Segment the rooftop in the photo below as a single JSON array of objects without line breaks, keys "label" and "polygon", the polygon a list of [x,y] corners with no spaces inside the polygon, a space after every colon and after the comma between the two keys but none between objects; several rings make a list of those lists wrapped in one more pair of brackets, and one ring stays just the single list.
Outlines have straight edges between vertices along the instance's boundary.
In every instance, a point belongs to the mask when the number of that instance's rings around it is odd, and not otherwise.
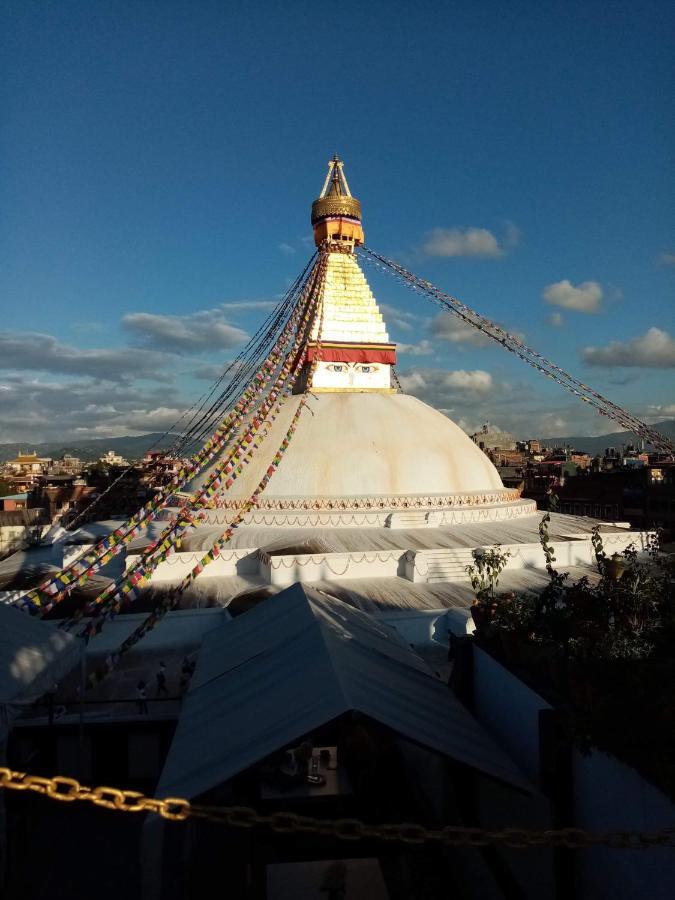
[{"label": "rooftop", "polygon": [[395,630],[316,590],[295,584],[281,595],[241,618],[225,623],[205,636],[198,658],[197,669],[181,711],[178,727],[157,789],[157,794],[196,797],[257,763],[284,746],[349,711],[357,711],[391,728],[397,733],[483,773],[520,788],[530,787],[512,762]]}]

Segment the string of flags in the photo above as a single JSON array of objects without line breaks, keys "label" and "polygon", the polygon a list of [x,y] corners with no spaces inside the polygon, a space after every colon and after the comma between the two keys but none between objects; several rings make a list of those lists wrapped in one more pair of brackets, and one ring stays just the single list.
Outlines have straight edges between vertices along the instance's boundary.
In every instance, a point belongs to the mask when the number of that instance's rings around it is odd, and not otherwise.
[{"label": "string of flags", "polygon": [[[257,409],[248,429],[229,453],[213,470],[205,486],[191,502],[192,509],[206,504],[223,489],[229,489],[262,442],[276,416],[269,417],[268,413],[285,385],[291,370],[292,362],[298,355],[303,335],[313,313],[315,300],[311,304],[299,303],[289,325],[289,334],[295,333],[295,338],[267,398]],[[128,572],[119,580],[109,586],[70,622],[69,626],[84,615],[94,613],[96,617],[83,632],[83,636],[88,637],[100,632],[105,619],[96,608],[108,600],[110,607],[108,614],[113,615],[119,610],[122,601],[135,599],[156,567],[176,550],[185,530],[193,524],[195,520],[189,519],[182,523],[182,528],[169,528],[145,550],[132,572]],[[311,279],[302,297],[306,297],[315,279]]]},{"label": "string of flags", "polygon": [[[177,586],[169,590],[143,622],[125,640],[116,651],[108,656],[103,667],[93,671],[88,678],[88,687],[93,687],[102,681],[117,665],[122,657],[147,635],[179,601],[181,595],[204,570],[209,564],[219,557],[222,549],[229,541],[250,510],[255,506],[259,496],[264,491],[277,470],[296,431],[299,420],[309,395],[304,392],[292,417],[287,430],[270,464],[253,492],[229,525],[200,560]],[[270,427],[290,394],[305,362],[304,354],[297,353],[288,355],[292,365],[292,372],[285,385],[280,391],[273,391],[275,399],[274,412],[268,416]],[[317,311],[317,301],[320,296],[326,269],[326,254],[322,254],[319,259],[305,318],[310,326]],[[138,595],[145,582],[145,576],[136,566],[125,585],[127,596]],[[83,635],[88,638],[100,632],[105,617],[100,617],[90,623]],[[311,365],[310,379],[321,356],[321,346],[319,341]],[[323,307],[321,304],[318,334],[321,334],[323,319]],[[304,323],[297,333],[301,340],[306,331]],[[114,602],[119,610],[119,598]]]},{"label": "string of flags", "polygon": [[[298,329],[298,319],[303,309],[302,301],[296,304],[288,321],[262,365],[245,389],[235,407],[229,412],[203,447],[181,468],[168,485],[163,488],[134,515],[109,535],[99,540],[94,547],[18,599],[15,604],[30,612],[38,611],[44,616],[75,588],[84,584],[116,556],[171,503],[174,494],[200,474],[222,451],[241,424],[243,418],[255,408],[256,402],[263,393],[281,362],[288,353],[288,347]],[[311,272],[305,283],[301,298],[305,295],[313,277]],[[179,514],[170,521],[167,531],[178,525]],[[157,543],[164,539],[164,534]]]},{"label": "string of flags", "polygon": [[383,271],[393,275],[408,288],[429,298],[434,302],[457,315],[469,325],[481,331],[529,365],[566,389],[586,403],[596,409],[598,413],[614,420],[624,427],[649,441],[658,449],[668,452],[675,452],[675,444],[650,426],[571,375],[536,351],[525,345],[523,341],[469,307],[458,299],[443,292],[430,282],[420,278],[393,261],[362,245],[358,249],[365,259]]},{"label": "string of flags", "polygon": [[[316,300],[317,292],[312,290],[318,276],[315,272],[309,279],[301,295],[301,300],[289,322],[286,332],[293,340],[280,342],[283,346],[285,358],[266,399],[260,403],[250,403],[245,411],[250,413],[255,407],[255,412],[247,429],[231,447],[228,453],[213,469],[206,483],[197,496],[191,500],[191,509],[207,505],[220,491],[229,489],[266,436],[269,425],[269,411],[285,386],[294,360],[298,357],[303,336],[310,322]],[[85,631],[85,635],[99,632],[102,622],[97,607],[106,602],[110,602],[112,614],[119,609],[120,600],[133,599],[145,584],[152,571],[176,549],[186,528],[194,524],[194,519],[187,518],[180,522],[174,521],[144,552],[132,572],[128,572],[120,579],[106,588],[99,596],[67,623],[67,628],[87,613],[94,613],[98,617]],[[269,379],[256,376],[256,381],[264,388]],[[305,301],[313,295],[314,299],[310,304]]]}]

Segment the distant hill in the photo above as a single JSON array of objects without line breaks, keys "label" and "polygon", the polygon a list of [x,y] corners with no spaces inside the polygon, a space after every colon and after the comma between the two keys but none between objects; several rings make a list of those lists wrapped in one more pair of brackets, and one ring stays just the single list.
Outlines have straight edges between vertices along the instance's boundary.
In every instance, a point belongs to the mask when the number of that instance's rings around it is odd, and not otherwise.
[{"label": "distant hill", "polygon": [[142,458],[147,450],[154,444],[158,444],[157,449],[164,449],[173,443],[175,436],[169,435],[163,438],[162,433],[150,433],[137,436],[109,438],[101,438],[69,442],[65,440],[39,443],[23,442],[0,444],[0,462],[4,462],[16,456],[18,452],[37,452],[39,456],[57,459],[67,453],[86,461],[95,460],[109,450],[113,450],[130,461]]},{"label": "distant hill", "polygon": [[[161,433],[150,433],[142,435],[127,437],[101,438],[69,442],[65,440],[40,443],[35,444],[28,441],[0,444],[0,463],[16,456],[19,451],[30,452],[34,450],[41,456],[57,459],[64,454],[70,454],[86,461],[95,460],[109,450],[113,450],[130,461],[140,459],[151,446],[157,443],[157,449],[162,449],[171,445],[176,437],[172,435],[163,438]],[[551,437],[539,439],[544,447],[567,446],[595,454],[610,446],[620,448],[622,444],[633,443],[639,439],[631,433],[623,431],[594,437],[586,436]],[[675,420],[667,420],[654,425],[663,435],[675,439]]]},{"label": "distant hill", "polygon": [[[568,446],[594,455],[609,447],[621,448],[622,444],[636,443],[640,439],[631,432],[621,431],[598,436],[576,436],[540,438],[542,445],[548,447],[561,447]],[[675,420],[666,420],[653,424],[654,428],[666,437],[675,439]]]}]

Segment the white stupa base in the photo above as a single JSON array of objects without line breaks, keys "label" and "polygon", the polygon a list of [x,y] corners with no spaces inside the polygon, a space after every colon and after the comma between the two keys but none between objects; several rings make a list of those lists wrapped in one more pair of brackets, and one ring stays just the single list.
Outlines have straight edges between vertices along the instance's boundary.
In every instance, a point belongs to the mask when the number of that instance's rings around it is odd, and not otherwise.
[{"label": "white stupa base", "polygon": [[[320,552],[303,552],[303,542],[271,536],[267,548],[252,546],[226,549],[204,569],[198,580],[236,577],[254,577],[260,584],[287,585],[302,582],[330,581],[335,582],[361,579],[402,578],[414,583],[469,582],[466,567],[473,563],[473,550],[486,544],[470,546],[447,546],[448,534],[446,530],[429,531],[417,541],[410,541],[408,533],[402,533],[390,542],[383,536],[374,543],[382,548],[349,551],[330,549]],[[579,566],[593,566],[595,557],[589,527],[585,534],[578,531],[567,539],[551,541],[558,568],[562,571]],[[546,559],[539,541],[513,543],[503,539],[509,535],[503,523],[500,548],[509,553],[506,569],[545,569]],[[204,556],[204,549],[176,552],[157,567],[152,578],[152,585],[179,583]],[[630,543],[642,550],[646,545],[646,533],[629,531],[602,536],[611,552],[622,552]],[[140,557],[129,555],[127,565],[131,568]],[[205,547],[212,545],[212,535],[204,536]]]},{"label": "white stupa base", "polygon": [[[517,499],[518,492],[505,490],[502,495],[497,493],[481,494],[382,497],[322,498],[309,501],[305,498],[267,498],[243,517],[242,524],[247,526],[303,528],[328,527],[367,527],[399,529],[424,528],[507,521],[533,515],[537,512],[535,500]],[[240,509],[239,502],[205,511],[203,521],[205,525],[228,525],[236,518]]]}]

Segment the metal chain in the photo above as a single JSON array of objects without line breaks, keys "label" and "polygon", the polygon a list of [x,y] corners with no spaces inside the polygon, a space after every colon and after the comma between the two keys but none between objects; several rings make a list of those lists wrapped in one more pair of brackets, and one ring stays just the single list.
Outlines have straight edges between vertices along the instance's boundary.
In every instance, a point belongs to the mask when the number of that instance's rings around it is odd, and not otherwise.
[{"label": "metal chain", "polygon": [[376,840],[392,843],[479,847],[493,845],[522,849],[545,846],[578,849],[601,845],[619,849],[647,849],[651,847],[675,848],[675,829],[664,829],[654,832],[615,831],[589,832],[579,828],[536,830],[512,827],[494,830],[457,825],[431,828],[415,823],[370,824],[354,818],[323,820],[286,811],[264,814],[245,806],[213,807],[194,805],[184,798],[169,797],[158,799],[146,796],[141,792],[105,786],[91,788],[83,785],[76,779],[64,776],[46,777],[32,775],[7,768],[0,768],[0,788],[18,791],[30,791],[60,802],[87,802],[104,809],[133,813],[154,813],[169,821],[183,821],[191,818],[204,820],[232,828],[266,827],[278,833],[308,833],[325,835],[345,841]]}]

